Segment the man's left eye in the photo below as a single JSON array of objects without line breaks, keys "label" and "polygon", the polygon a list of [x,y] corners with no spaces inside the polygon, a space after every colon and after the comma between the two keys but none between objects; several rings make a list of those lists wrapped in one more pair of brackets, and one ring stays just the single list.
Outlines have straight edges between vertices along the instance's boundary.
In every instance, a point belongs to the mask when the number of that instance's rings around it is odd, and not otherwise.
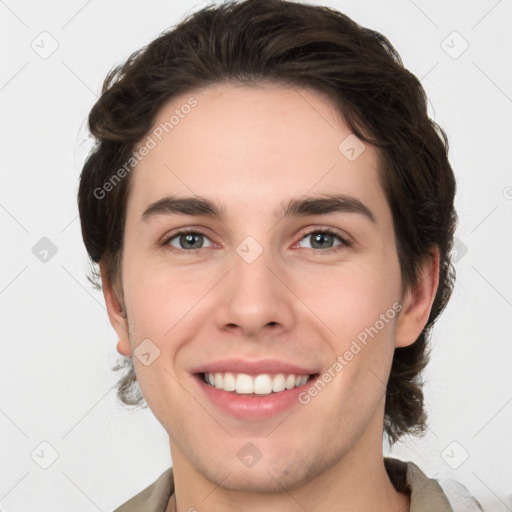
[{"label": "man's left eye", "polygon": [[[300,243],[309,238],[311,238],[310,248],[315,249],[332,249],[341,245],[349,246],[349,243],[342,237],[338,234],[332,231],[328,230],[316,230],[308,233],[303,237]],[[334,239],[338,239],[340,243],[333,246]]]}]

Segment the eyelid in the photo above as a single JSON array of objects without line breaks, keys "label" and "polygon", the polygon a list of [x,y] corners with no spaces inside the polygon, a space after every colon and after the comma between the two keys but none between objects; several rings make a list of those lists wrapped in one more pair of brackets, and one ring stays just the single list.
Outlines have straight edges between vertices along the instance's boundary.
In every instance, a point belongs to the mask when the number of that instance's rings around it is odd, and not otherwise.
[{"label": "eyelid", "polygon": [[307,229],[303,234],[301,240],[306,236],[318,232],[325,232],[336,236],[347,243],[352,243],[352,239],[347,233],[336,228],[320,225],[316,225],[318,226],[313,226]]},{"label": "eyelid", "polygon": [[185,226],[183,227],[178,227],[171,230],[164,235],[161,240],[164,242],[170,238],[172,238],[178,234],[197,233],[207,236],[207,229],[202,226]]}]

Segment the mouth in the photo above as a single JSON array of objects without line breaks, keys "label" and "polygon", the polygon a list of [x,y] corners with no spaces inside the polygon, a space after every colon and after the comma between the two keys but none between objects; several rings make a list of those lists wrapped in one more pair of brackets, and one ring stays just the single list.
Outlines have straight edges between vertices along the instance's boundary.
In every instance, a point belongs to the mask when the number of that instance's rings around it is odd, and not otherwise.
[{"label": "mouth", "polygon": [[301,393],[305,392],[307,388],[315,383],[320,376],[320,373],[308,374],[251,374],[228,372],[202,372],[192,374],[205,398],[220,412],[227,417],[245,421],[258,421],[271,419],[300,407],[300,411],[306,410],[299,400]]},{"label": "mouth", "polygon": [[218,390],[240,395],[265,396],[280,393],[304,386],[319,375],[318,373],[312,374],[287,374],[283,373],[271,374],[266,373],[262,374],[252,375],[244,373],[224,372],[201,372],[196,375],[206,384]]},{"label": "mouth", "polygon": [[289,411],[298,406],[304,410],[299,400],[301,393],[303,393],[320,378],[321,365],[307,366],[292,363],[290,358],[286,359],[269,358],[256,360],[245,357],[220,359],[199,365],[189,371],[204,397],[220,412],[229,417],[244,420],[262,420],[272,418]]}]

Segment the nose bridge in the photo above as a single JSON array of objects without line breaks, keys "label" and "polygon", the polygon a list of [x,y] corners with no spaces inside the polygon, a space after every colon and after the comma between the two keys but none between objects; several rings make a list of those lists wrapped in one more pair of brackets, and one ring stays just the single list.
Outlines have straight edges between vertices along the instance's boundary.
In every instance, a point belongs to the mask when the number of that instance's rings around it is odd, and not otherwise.
[{"label": "nose bridge", "polygon": [[275,281],[274,268],[276,263],[268,237],[262,240],[262,235],[258,236],[259,241],[253,236],[249,235],[240,242],[236,248],[233,260],[234,267],[231,279],[231,284],[233,292],[241,303],[255,301],[254,305],[276,296],[279,292],[275,289],[278,285]]},{"label": "nose bridge", "polygon": [[247,283],[260,284],[269,280],[272,275],[268,267],[276,266],[277,262],[275,257],[276,247],[273,247],[275,236],[275,230],[269,229],[269,222],[264,213],[259,209],[250,213],[247,211],[241,212],[236,224],[231,227],[238,236],[233,248],[232,263],[235,268],[233,269],[234,279],[239,281],[242,280]]},{"label": "nose bridge", "polygon": [[220,323],[224,325],[236,325],[243,329],[247,334],[256,332],[269,324],[279,324],[288,328],[292,318],[290,301],[288,296],[289,292],[287,288],[278,277],[280,265],[270,245],[271,237],[264,234],[255,236],[247,236],[236,246],[232,256],[232,269],[224,283],[218,311]]}]

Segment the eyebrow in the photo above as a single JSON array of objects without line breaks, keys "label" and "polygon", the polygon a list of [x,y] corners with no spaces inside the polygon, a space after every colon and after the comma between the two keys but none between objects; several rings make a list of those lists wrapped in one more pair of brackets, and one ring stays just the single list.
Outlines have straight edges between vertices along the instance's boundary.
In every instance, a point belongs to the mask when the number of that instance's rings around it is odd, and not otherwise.
[{"label": "eyebrow", "polygon": [[[340,213],[354,213],[362,215],[376,225],[376,217],[367,206],[355,197],[342,194],[330,195],[311,196],[303,198],[293,198],[286,203],[282,203],[280,208],[273,215],[283,217],[317,215]],[[225,220],[226,206],[214,202],[207,198],[199,196],[182,197],[174,196],[169,196],[160,199],[148,206],[141,217],[141,221],[145,222],[156,216],[165,215],[178,215],[205,216]]]}]

